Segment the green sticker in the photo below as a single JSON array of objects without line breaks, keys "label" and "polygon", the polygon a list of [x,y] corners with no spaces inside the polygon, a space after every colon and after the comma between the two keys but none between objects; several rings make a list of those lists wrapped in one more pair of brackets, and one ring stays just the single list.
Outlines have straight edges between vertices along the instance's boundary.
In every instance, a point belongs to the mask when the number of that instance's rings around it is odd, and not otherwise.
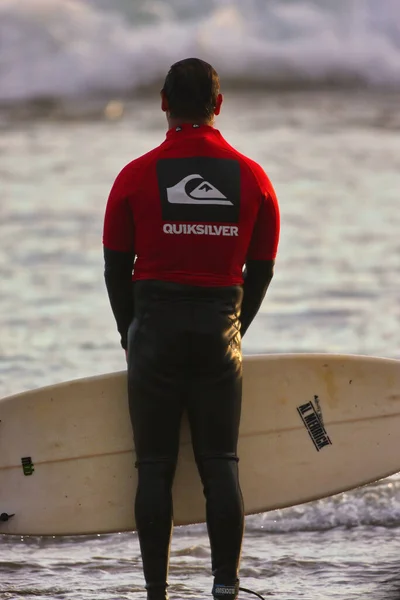
[{"label": "green sticker", "polygon": [[23,470],[24,475],[27,476],[32,475],[34,471],[34,466],[31,457],[23,457],[22,459],[21,457],[21,462]]}]

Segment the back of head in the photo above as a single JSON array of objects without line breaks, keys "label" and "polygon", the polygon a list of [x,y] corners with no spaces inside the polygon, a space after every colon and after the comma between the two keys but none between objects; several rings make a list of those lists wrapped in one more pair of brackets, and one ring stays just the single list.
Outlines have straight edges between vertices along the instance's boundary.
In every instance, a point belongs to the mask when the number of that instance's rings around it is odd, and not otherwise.
[{"label": "back of head", "polygon": [[219,76],[213,67],[204,61],[196,58],[189,58],[180,61],[172,65],[166,77],[165,81],[162,92],[163,91],[168,102],[168,108],[171,118],[191,120],[195,121],[199,119],[203,121],[212,120],[214,113],[220,88]]}]

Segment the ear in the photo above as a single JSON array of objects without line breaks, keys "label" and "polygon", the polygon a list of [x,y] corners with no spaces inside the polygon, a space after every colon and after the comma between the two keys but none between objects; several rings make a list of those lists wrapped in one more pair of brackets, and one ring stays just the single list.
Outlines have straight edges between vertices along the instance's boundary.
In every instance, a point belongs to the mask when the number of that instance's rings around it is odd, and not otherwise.
[{"label": "ear", "polygon": [[216,104],[214,109],[214,113],[215,115],[219,115],[221,110],[221,106],[223,102],[223,96],[222,94],[218,94]]},{"label": "ear", "polygon": [[161,99],[161,110],[164,112],[168,112],[169,110],[168,101],[164,91],[162,89],[160,93]]}]

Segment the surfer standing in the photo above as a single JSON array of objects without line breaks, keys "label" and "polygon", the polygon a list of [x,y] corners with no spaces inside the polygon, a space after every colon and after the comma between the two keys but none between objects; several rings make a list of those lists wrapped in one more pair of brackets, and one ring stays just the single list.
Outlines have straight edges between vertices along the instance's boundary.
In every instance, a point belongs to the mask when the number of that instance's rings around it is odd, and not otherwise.
[{"label": "surfer standing", "polygon": [[168,73],[161,94],[161,108],[166,113],[168,124],[166,138],[161,145],[127,165],[116,178],[109,196],[105,216],[103,237],[106,285],[123,347],[127,351],[129,405],[137,459],[138,483],[134,510],[141,551],[148,600],[166,600],[170,542],[173,523],[172,486],[179,448],[180,423],[183,410],[187,411],[197,466],[204,488],[207,524],[211,548],[214,598],[234,600],[238,592],[238,575],[244,523],[243,501],[239,483],[237,447],[242,397],[242,365],[241,340],[257,313],[272,278],[279,237],[279,208],[272,185],[260,166],[231,147],[213,125],[223,102],[218,75],[212,66],[199,59],[191,58],[173,64]]}]

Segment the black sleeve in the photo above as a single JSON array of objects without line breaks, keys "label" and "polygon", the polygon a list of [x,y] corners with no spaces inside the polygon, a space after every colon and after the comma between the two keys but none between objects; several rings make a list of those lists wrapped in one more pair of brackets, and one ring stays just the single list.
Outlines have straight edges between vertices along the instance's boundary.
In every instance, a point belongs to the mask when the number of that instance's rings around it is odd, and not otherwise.
[{"label": "black sleeve", "polygon": [[104,263],[105,261],[104,273],[105,281],[112,310],[117,324],[117,328],[121,336],[121,344],[124,349],[127,349],[127,337],[128,329],[134,317],[134,302],[132,276],[135,254],[131,252],[126,252],[111,250],[104,246]]},{"label": "black sleeve", "polygon": [[258,311],[264,298],[273,276],[275,260],[247,260],[245,265],[243,291],[243,298],[241,310],[241,335],[243,337]]}]

